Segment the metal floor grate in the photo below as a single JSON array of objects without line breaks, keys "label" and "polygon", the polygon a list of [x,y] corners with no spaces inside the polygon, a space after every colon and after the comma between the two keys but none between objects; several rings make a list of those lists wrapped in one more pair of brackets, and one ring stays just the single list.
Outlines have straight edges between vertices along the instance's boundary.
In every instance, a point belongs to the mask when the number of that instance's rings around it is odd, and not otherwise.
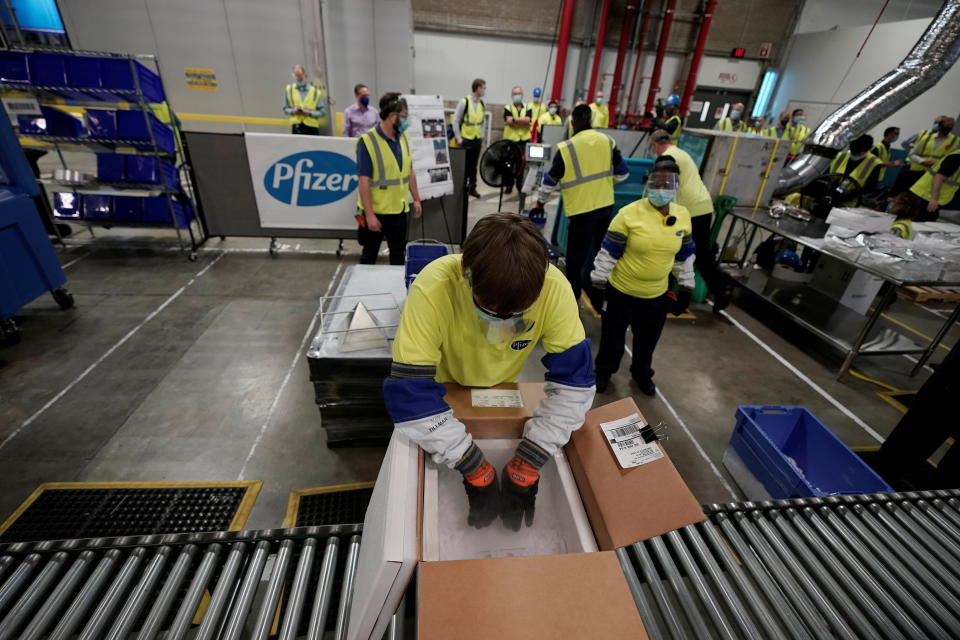
[{"label": "metal floor grate", "polygon": [[117,536],[235,530],[242,527],[261,487],[261,482],[211,482],[207,483],[50,483],[42,485],[0,526],[0,543],[75,538],[113,537]]},{"label": "metal floor grate", "polygon": [[374,482],[366,482],[305,489],[291,492],[284,526],[291,527],[363,523],[367,507],[373,492]]},{"label": "metal floor grate", "polygon": [[69,638],[121,640],[127,638],[177,640],[187,637],[198,640],[276,637],[285,640],[304,637],[319,640],[327,629],[339,640],[345,636],[360,542],[360,525],[270,530],[20,543],[0,545],[0,640],[65,640]]},{"label": "metal floor grate", "polygon": [[824,639],[898,638],[960,638],[960,490],[951,490],[712,505],[706,509],[709,520],[616,551],[651,639],[764,638]]}]

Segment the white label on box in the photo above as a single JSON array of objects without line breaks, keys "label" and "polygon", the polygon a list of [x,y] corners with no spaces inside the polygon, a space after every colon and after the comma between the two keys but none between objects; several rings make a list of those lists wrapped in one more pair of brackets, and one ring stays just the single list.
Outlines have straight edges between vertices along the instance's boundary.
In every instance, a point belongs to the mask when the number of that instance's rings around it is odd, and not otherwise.
[{"label": "white label on box", "polygon": [[42,115],[37,99],[26,97],[20,97],[18,98],[2,98],[3,105],[7,112],[12,124],[18,125],[17,115],[31,115],[38,116]]},{"label": "white label on box", "polygon": [[472,407],[493,407],[516,408],[524,408],[522,396],[519,390],[501,389],[472,389],[471,393]]},{"label": "white label on box", "polygon": [[613,451],[621,468],[627,469],[651,462],[663,457],[663,453],[657,442],[645,443],[640,433],[641,429],[647,425],[637,413],[618,420],[599,424],[608,443]]}]

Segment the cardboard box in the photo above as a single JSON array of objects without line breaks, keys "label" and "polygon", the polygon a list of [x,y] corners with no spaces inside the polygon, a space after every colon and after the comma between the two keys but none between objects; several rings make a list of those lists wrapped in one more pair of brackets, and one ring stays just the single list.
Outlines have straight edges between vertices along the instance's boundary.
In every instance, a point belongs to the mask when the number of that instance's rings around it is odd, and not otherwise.
[{"label": "cardboard box", "polygon": [[665,451],[663,458],[626,470],[620,467],[600,427],[600,423],[610,422],[636,413],[642,415],[632,399],[626,398],[588,412],[583,426],[573,434],[565,450],[600,549],[605,551],[617,549],[706,519],[699,504],[676,470]]},{"label": "cardboard box", "polygon": [[[591,411],[576,445],[572,441],[544,467],[533,527],[515,534],[504,530],[498,520],[480,532],[465,526],[466,498],[459,502],[462,481],[455,472],[437,466],[413,442],[394,432],[367,512],[347,636],[351,640],[380,640],[417,567],[420,573],[418,609],[420,639],[510,637],[519,633],[528,639],[647,638],[644,627],[615,554],[597,552],[597,540],[627,540],[618,547],[705,519],[702,512],[667,457],[623,473],[599,432],[599,423],[640,412],[629,398]],[[523,408],[474,407],[470,390],[451,386],[446,400],[499,470],[512,453],[526,421],[544,395],[542,384],[499,385],[499,389],[521,390]],[[606,450],[596,449],[595,437]],[[577,455],[578,471],[571,456]]]}]

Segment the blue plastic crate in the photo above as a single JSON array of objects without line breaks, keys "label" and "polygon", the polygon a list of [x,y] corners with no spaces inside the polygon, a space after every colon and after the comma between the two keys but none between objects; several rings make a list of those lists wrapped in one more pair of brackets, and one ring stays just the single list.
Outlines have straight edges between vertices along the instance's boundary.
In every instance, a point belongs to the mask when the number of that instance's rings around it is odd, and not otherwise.
[{"label": "blue plastic crate", "polygon": [[448,248],[444,245],[439,243],[418,241],[410,242],[406,247],[405,270],[405,282],[408,289],[418,273],[432,261],[448,254]]},{"label": "blue plastic crate", "polygon": [[86,88],[101,89],[100,58],[89,56],[68,55],[65,59],[66,82],[65,86],[79,88]]},{"label": "blue plastic crate", "polygon": [[86,109],[85,112],[88,132],[91,137],[100,138],[117,138],[116,110]]},{"label": "blue plastic crate", "polygon": [[165,97],[160,77],[141,63],[134,61],[131,69],[130,59],[122,58],[104,58],[100,60],[102,88],[110,90],[129,99],[134,99],[136,91],[133,74],[135,70],[143,93],[147,101],[157,103],[165,101]]},{"label": "blue plastic crate", "polygon": [[54,208],[54,215],[59,218],[74,219],[80,218],[82,213],[82,205],[83,195],[75,192],[56,192],[53,194]]},{"label": "blue plastic crate", "polygon": [[175,189],[179,187],[179,176],[173,164],[154,156],[143,156],[129,155],[126,159],[126,180],[130,182],[160,184]]},{"label": "blue plastic crate", "polygon": [[810,412],[803,407],[759,406],[739,406],[736,413],[737,423],[729,444],[748,468],[774,499],[886,492],[894,490]]},{"label": "blue plastic crate", "polygon": [[124,154],[108,153],[97,153],[97,176],[98,180],[109,182],[121,182],[126,180],[125,167],[125,158]]},{"label": "blue plastic crate", "polygon": [[132,196],[114,196],[114,203],[113,218],[118,221],[127,222],[141,222],[143,217],[143,198]]},{"label": "blue plastic crate", "polygon": [[150,133],[147,128],[147,121],[149,121],[158,148],[172,154],[175,150],[175,145],[173,131],[148,111],[146,121],[143,112],[136,110],[119,110],[117,114],[117,120],[118,136],[123,139],[136,140],[150,140]]},{"label": "blue plastic crate", "polygon": [[66,72],[66,58],[65,54],[43,53],[31,53],[29,57],[29,67],[31,80],[34,85],[56,87],[67,87]]},{"label": "blue plastic crate", "polygon": [[180,203],[175,200],[171,202],[175,218],[171,219],[170,208],[167,197],[158,196],[143,198],[143,222],[153,224],[168,224],[176,226],[180,228],[185,228],[189,225],[191,213]]},{"label": "blue plastic crate", "polygon": [[88,220],[110,220],[113,216],[113,196],[86,194],[82,200],[82,218]]},{"label": "blue plastic crate", "polygon": [[55,108],[43,105],[41,108],[42,116],[18,116],[18,125],[21,133],[28,134],[47,135],[73,137],[81,137],[84,132],[82,121],[68,113]]},{"label": "blue plastic crate", "polygon": [[0,82],[9,83],[30,83],[30,76],[26,53],[11,51],[0,51]]}]

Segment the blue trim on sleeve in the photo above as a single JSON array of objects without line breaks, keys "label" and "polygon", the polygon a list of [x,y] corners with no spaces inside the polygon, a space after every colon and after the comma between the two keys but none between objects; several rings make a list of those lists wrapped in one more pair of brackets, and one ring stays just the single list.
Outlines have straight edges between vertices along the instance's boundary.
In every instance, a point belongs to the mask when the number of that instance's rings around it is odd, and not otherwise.
[{"label": "blue trim on sleeve", "polygon": [[696,249],[696,245],[694,241],[690,240],[692,241],[682,243],[680,250],[676,253],[676,260],[683,261],[695,253]]},{"label": "blue trim on sleeve", "polygon": [[386,407],[394,422],[399,423],[426,418],[449,411],[449,407],[443,399],[447,392],[446,387],[432,379],[420,378],[399,378],[391,376],[385,379],[383,388]]},{"label": "blue trim on sleeve", "polygon": [[620,151],[616,146],[612,151],[612,164],[614,168],[614,175],[625,175],[629,174],[629,170],[628,166],[624,160]]},{"label": "blue trim on sleeve", "polygon": [[616,242],[607,237],[602,240],[601,248],[604,249],[615,259],[621,258],[625,249],[625,244],[623,243]]},{"label": "blue trim on sleeve", "polygon": [[587,388],[595,386],[595,376],[592,358],[590,339],[586,339],[561,353],[549,353],[540,360],[547,369],[545,380],[572,387]]},{"label": "blue trim on sleeve", "polygon": [[[563,177],[565,173],[565,165],[561,154],[559,150],[559,145],[556,145],[554,151],[554,156],[550,170],[544,175],[544,183],[550,186],[556,185]],[[548,177],[551,181],[549,184],[547,181]]]},{"label": "blue trim on sleeve", "polygon": [[358,139],[356,150],[356,158],[357,172],[359,176],[372,177],[372,160],[365,144],[362,139]]}]

